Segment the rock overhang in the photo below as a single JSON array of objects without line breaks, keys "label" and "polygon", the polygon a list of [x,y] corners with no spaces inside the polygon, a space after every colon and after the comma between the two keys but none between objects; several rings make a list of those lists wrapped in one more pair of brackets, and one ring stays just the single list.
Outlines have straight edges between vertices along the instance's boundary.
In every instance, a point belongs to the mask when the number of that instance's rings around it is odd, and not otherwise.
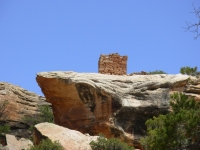
[{"label": "rock overhang", "polygon": [[[144,135],[145,131],[145,121],[149,118],[159,115],[161,113],[167,113],[169,109],[170,92],[176,89],[184,89],[187,83],[189,76],[185,75],[167,75],[163,74],[159,75],[135,75],[131,76],[125,75],[121,76],[117,75],[111,75],[95,73],[87,73],[65,72],[56,71],[54,72],[42,72],[37,74],[37,81],[43,92],[47,100],[52,103],[55,119],[57,124],[86,133],[87,132],[94,135],[100,132],[104,133],[107,137],[118,137],[125,141],[130,140],[135,145],[138,141],[138,137]],[[134,141],[125,136],[134,133],[135,136]],[[119,129],[113,132],[113,126]],[[115,134],[118,130],[120,134]],[[123,128],[123,134],[121,131]],[[129,142],[130,146],[131,142]]]}]

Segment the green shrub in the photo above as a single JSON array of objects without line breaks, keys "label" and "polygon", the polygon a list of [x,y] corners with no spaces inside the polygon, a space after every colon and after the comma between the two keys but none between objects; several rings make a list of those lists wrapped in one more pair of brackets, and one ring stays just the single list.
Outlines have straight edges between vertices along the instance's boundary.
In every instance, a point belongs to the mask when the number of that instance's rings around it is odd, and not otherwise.
[{"label": "green shrub", "polygon": [[173,111],[170,113],[166,115],[160,115],[157,117],[153,117],[153,118],[146,121],[147,129],[147,136],[141,139],[141,143],[144,147],[145,149],[150,150],[196,150],[200,149],[200,120],[199,118],[200,114],[200,110],[199,105],[194,99],[190,98],[185,95],[181,93],[173,93],[175,94],[171,95],[171,100],[170,105]]},{"label": "green shrub", "polygon": [[115,138],[107,139],[106,139],[101,133],[97,139],[97,141],[92,141],[91,140],[90,145],[92,149],[93,150],[134,150],[134,148],[129,146],[125,143],[121,142],[120,140]]},{"label": "green shrub", "polygon": [[41,140],[40,144],[35,146],[31,146],[29,150],[64,150],[64,149],[59,142],[55,141],[56,142],[50,142],[52,141],[48,139],[45,139]]},{"label": "green shrub", "polygon": [[52,110],[50,106],[48,105],[42,105],[38,107],[40,108],[39,109],[41,113],[40,115],[42,123],[43,122],[55,123],[54,122],[54,118]]},{"label": "green shrub", "polygon": [[50,106],[48,105],[40,105],[42,106],[38,106],[39,110],[39,114],[32,116],[28,116],[24,117],[25,122],[30,125],[30,130],[33,130],[33,128],[36,124],[44,122],[54,123],[54,118],[52,110]]},{"label": "green shrub", "polygon": [[10,127],[9,126],[5,124],[6,125],[0,125],[0,134],[4,133],[8,133],[10,131]]},{"label": "green shrub", "polygon": [[200,75],[200,72],[197,71],[197,67],[192,68],[192,67],[187,66],[185,67],[181,67],[180,72],[182,74],[184,74],[194,76]]},{"label": "green shrub", "polygon": [[168,74],[165,72],[160,70],[154,70],[156,71],[151,71],[147,74]]},{"label": "green shrub", "polygon": [[0,121],[4,121],[7,117],[6,112],[7,114],[6,109],[7,105],[9,104],[8,100],[4,100],[3,102],[0,102]]},{"label": "green shrub", "polygon": [[10,128],[7,124],[6,126],[6,121],[5,121],[7,118],[8,117],[6,113],[7,113],[6,108],[8,104],[9,104],[7,100],[4,100],[4,101],[0,103],[0,135],[3,133],[8,133],[10,130]]}]

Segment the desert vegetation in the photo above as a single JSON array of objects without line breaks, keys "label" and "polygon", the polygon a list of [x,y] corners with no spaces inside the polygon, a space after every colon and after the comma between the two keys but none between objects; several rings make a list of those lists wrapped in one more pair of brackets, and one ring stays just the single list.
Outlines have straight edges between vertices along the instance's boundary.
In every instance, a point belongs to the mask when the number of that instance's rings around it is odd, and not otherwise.
[{"label": "desert vegetation", "polygon": [[29,150],[64,150],[64,149],[58,141],[52,142],[52,141],[48,139],[44,139],[42,140],[41,140],[39,145],[31,146]]},{"label": "desert vegetation", "polygon": [[6,107],[7,109],[8,102],[9,101],[5,100],[1,102],[0,105],[0,134],[3,133],[7,133],[9,131],[9,127],[6,123],[6,121],[7,117],[8,117],[6,113],[7,113]]},{"label": "desert vegetation", "polygon": [[148,75],[149,74],[167,74],[167,73],[161,70],[156,70],[154,71],[149,71]]},{"label": "desert vegetation", "polygon": [[105,138],[103,134],[100,134],[97,140],[98,141],[94,141],[90,142],[90,147],[91,145],[92,150],[134,150],[134,148],[129,146],[125,143],[120,141],[120,140],[115,138],[107,139]]},{"label": "desert vegetation", "polygon": [[9,102],[7,100],[3,100],[5,101],[0,102],[0,134],[5,133],[7,133],[9,131],[9,127],[6,123],[6,120],[8,117],[6,113],[7,113],[7,110],[6,109]]},{"label": "desert vegetation", "polygon": [[0,144],[5,145],[6,141],[5,140],[5,134],[9,132],[10,130],[10,129],[9,125],[6,124],[6,120],[8,117],[6,113],[7,113],[6,107],[7,109],[8,102],[9,101],[5,100],[1,102],[0,103]]},{"label": "desert vegetation", "polygon": [[48,105],[40,105],[39,107],[38,105],[39,113],[39,114],[32,116],[25,116],[24,119],[26,123],[30,125],[30,130],[32,131],[35,125],[40,123],[45,122],[54,123],[54,119],[52,110],[50,106]]},{"label": "desert vegetation", "polygon": [[185,67],[181,67],[180,69],[180,73],[183,74],[194,76],[196,76],[200,75],[200,72],[196,70],[198,70],[198,68],[196,67],[192,68],[192,67],[187,66]]},{"label": "desert vegetation", "polygon": [[183,149],[188,150],[195,150],[200,149],[200,110],[199,103],[197,102],[192,98],[190,98],[185,95],[181,93],[174,93],[171,97],[170,105],[173,111],[168,114],[164,115],[160,115],[157,117],[153,117],[153,118],[146,121],[147,131],[147,136],[141,139],[141,143],[144,147],[147,150],[156,150],[154,149],[161,150],[168,150],[170,149],[179,150]]}]

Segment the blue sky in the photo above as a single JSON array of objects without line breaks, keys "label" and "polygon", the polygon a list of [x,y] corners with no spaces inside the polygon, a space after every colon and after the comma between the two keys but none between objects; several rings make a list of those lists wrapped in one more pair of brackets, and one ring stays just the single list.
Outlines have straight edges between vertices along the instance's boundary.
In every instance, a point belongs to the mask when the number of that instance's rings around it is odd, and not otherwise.
[{"label": "blue sky", "polygon": [[35,79],[36,73],[46,71],[65,71],[88,72],[98,72],[98,61],[100,54],[118,53],[121,55],[128,55],[127,73],[133,73],[131,72],[162,70],[170,74],[178,74],[182,66],[198,67],[200,71],[200,39],[194,40],[195,33],[185,32],[182,26],[186,26],[185,21],[189,21],[193,23],[198,21],[194,14],[189,13],[193,11],[192,2],[196,7],[200,7],[200,0],[195,0],[191,1],[187,0],[168,0],[164,1],[158,0],[151,1],[143,0],[138,1],[134,0],[34,0],[0,0],[0,57],[1,61],[0,66],[1,70],[0,77],[0,81],[7,82],[20,86],[39,95],[43,95]]}]

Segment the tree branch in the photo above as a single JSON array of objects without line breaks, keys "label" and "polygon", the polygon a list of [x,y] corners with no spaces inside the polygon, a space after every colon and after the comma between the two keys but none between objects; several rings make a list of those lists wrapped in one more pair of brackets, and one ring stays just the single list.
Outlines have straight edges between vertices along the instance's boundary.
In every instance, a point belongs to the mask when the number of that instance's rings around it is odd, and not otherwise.
[{"label": "tree branch", "polygon": [[195,23],[191,23],[186,21],[186,23],[187,27],[182,27],[186,30],[185,31],[193,32],[191,33],[196,33],[196,36],[193,38],[196,39],[200,36],[199,30],[200,22],[200,6],[197,10],[194,5],[195,4],[191,4],[193,5],[193,10],[195,11],[189,13],[194,13],[195,15],[198,19],[199,20]]}]

